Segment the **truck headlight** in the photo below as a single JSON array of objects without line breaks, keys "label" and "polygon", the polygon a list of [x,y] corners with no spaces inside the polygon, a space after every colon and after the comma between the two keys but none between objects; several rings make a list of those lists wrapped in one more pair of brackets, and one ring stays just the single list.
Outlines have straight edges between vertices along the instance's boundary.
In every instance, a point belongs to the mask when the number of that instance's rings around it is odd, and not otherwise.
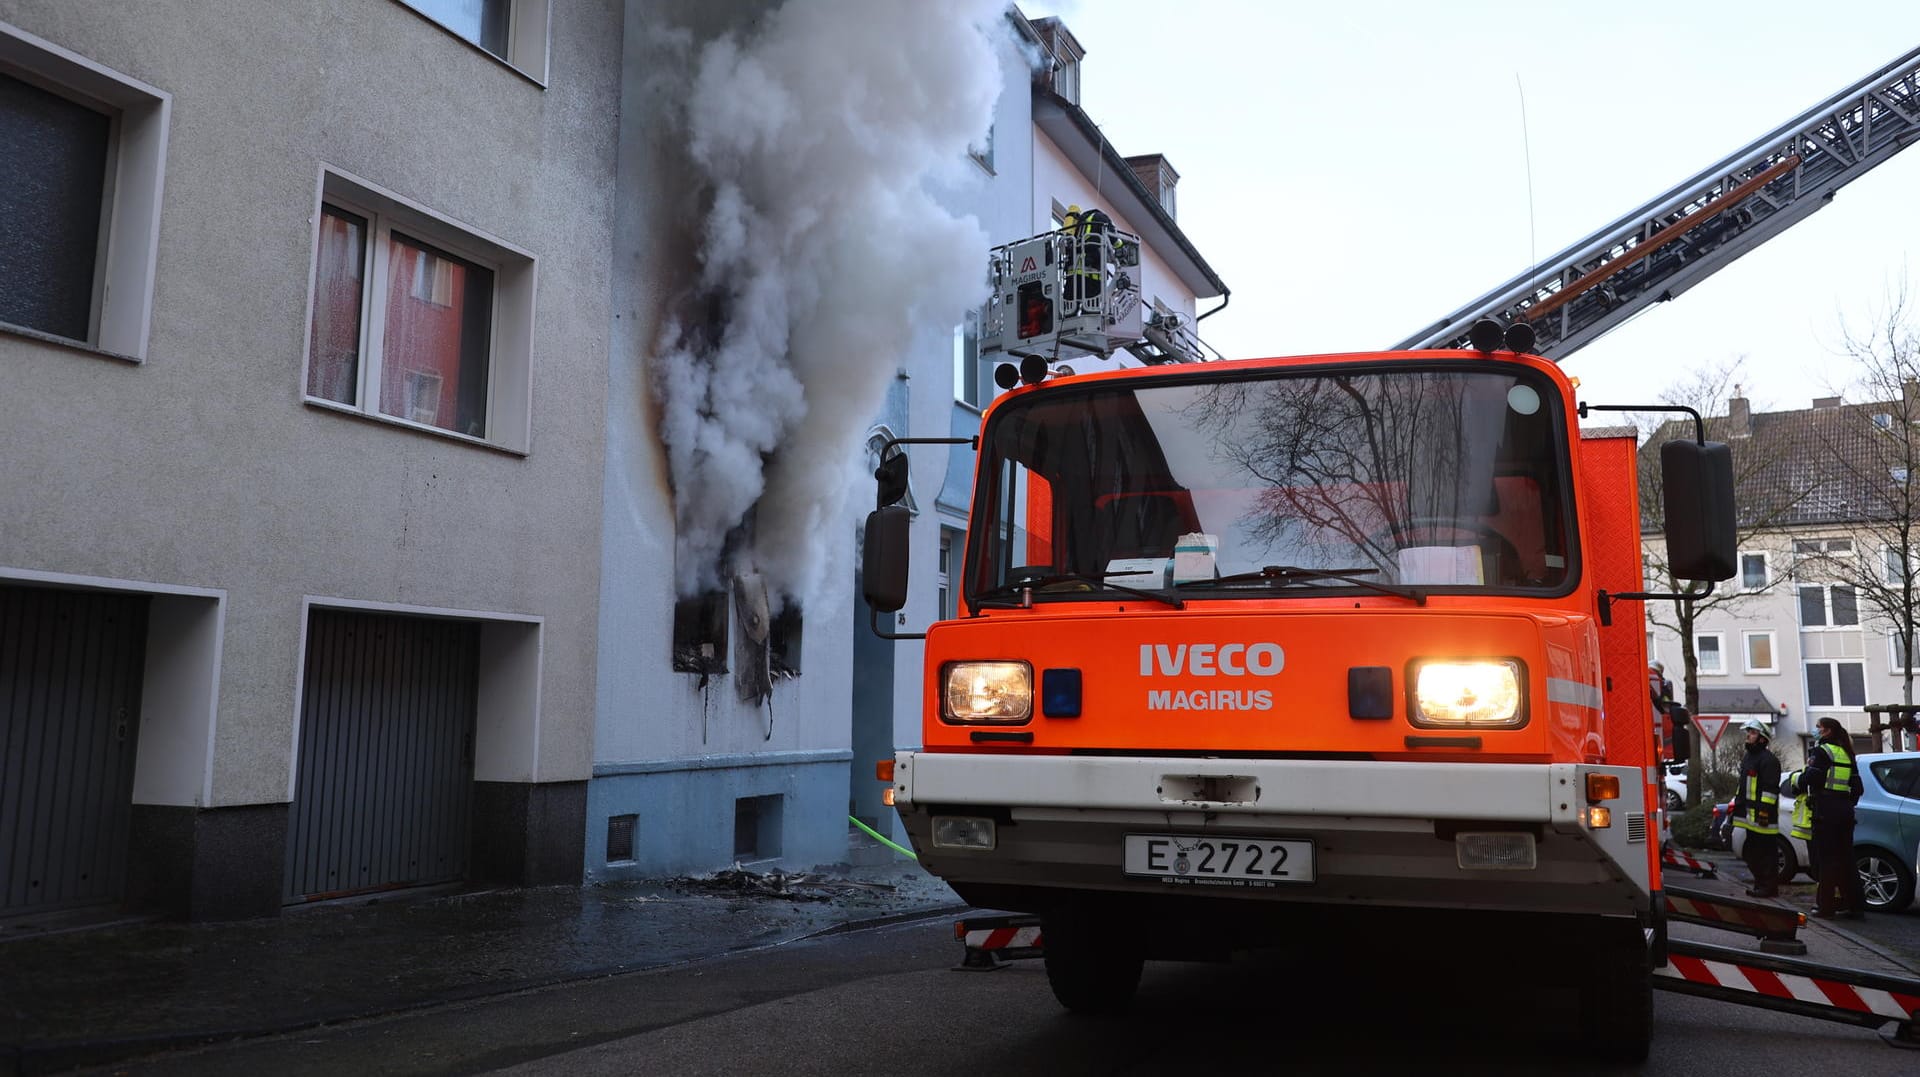
[{"label": "truck headlight", "polygon": [[1454,727],[1517,727],[1524,724],[1524,668],[1516,658],[1472,661],[1429,661],[1419,663],[1410,679],[1414,686],[1413,722],[1418,725]]},{"label": "truck headlight", "polygon": [[1026,662],[954,662],[945,667],[943,719],[957,723],[1025,723],[1032,718],[1033,679],[1031,667]]}]

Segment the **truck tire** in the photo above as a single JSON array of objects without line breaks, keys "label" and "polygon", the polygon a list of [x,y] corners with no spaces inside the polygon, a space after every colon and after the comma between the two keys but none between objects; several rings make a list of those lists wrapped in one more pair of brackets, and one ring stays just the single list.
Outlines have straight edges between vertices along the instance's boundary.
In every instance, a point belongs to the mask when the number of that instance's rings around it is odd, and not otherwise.
[{"label": "truck tire", "polygon": [[1630,932],[1611,935],[1598,942],[1593,953],[1591,969],[1580,990],[1582,1040],[1589,1052],[1604,1061],[1634,1063],[1644,1061],[1649,1051],[1652,1028],[1652,989],[1649,953],[1637,925]]},{"label": "truck tire", "polygon": [[1049,984],[1058,1002],[1073,1014],[1108,1015],[1122,1013],[1130,1006],[1143,970],[1143,953],[1117,926],[1106,926],[1100,917],[1082,912],[1046,915],[1042,927],[1042,952]]}]

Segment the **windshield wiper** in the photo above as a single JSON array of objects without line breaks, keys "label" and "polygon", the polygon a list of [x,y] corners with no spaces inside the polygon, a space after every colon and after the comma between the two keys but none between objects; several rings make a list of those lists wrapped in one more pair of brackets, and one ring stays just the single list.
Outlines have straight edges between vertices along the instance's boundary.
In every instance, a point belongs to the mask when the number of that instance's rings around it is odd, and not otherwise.
[{"label": "windshield wiper", "polygon": [[1020,607],[1030,607],[1032,600],[1031,591],[1064,583],[1087,583],[1100,590],[1121,592],[1163,603],[1178,609],[1185,609],[1185,601],[1161,592],[1146,590],[1109,582],[1107,576],[1129,576],[1141,574],[1136,572],[1097,574],[1065,572],[1023,577],[982,592],[973,598],[974,604],[1008,598],[1017,598]]},{"label": "windshield wiper", "polygon": [[1426,604],[1426,593],[1416,588],[1382,583],[1362,578],[1379,573],[1379,569],[1368,567],[1340,568],[1336,569],[1270,565],[1257,570],[1220,577],[1183,581],[1174,585],[1176,589],[1203,588],[1247,583],[1262,582],[1281,587],[1321,580],[1335,580],[1365,589],[1408,599],[1420,605]]}]

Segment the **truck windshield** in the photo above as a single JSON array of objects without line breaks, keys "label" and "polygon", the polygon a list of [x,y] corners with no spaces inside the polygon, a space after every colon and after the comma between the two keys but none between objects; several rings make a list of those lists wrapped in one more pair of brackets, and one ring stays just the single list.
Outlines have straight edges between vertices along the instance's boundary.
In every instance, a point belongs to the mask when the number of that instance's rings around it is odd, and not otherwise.
[{"label": "truck windshield", "polygon": [[1195,375],[1191,380],[1111,381],[1021,396],[996,408],[984,439],[966,587],[971,603],[990,606],[1017,596],[1050,601],[1126,598],[1118,588],[1171,589],[1195,599],[1289,597],[1382,584],[1428,592],[1564,593],[1574,572],[1565,422],[1560,393],[1549,377],[1528,368],[1479,362],[1428,362]]}]

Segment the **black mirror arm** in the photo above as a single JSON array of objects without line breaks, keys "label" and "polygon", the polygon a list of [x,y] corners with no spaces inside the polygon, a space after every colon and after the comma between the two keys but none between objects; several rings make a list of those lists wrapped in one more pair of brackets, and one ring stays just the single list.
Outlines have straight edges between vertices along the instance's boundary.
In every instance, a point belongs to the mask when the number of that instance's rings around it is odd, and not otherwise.
[{"label": "black mirror arm", "polygon": [[1704,421],[1698,411],[1691,407],[1680,405],[1592,405],[1581,401],[1577,407],[1578,417],[1585,419],[1590,411],[1642,412],[1651,411],[1682,412],[1690,415],[1694,421],[1696,433],[1696,443],[1705,445]]},{"label": "black mirror arm", "polygon": [[1614,600],[1674,600],[1692,602],[1708,597],[1715,590],[1715,581],[1707,580],[1704,590],[1660,593],[1650,592],[1618,592],[1610,593],[1603,588],[1597,592],[1600,624],[1604,626],[1612,625],[1611,605]]}]

